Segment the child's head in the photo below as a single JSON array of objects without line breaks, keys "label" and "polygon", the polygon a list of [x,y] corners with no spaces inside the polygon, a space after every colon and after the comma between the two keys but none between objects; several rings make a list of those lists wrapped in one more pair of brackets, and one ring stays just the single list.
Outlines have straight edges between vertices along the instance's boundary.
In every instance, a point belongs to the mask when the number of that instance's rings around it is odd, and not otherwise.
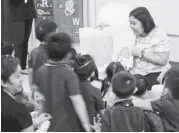
[{"label": "child's head", "polygon": [[178,99],[179,99],[179,68],[175,67],[170,68],[165,74],[164,79],[164,84],[165,88],[169,89],[173,97],[173,98]]},{"label": "child's head", "polygon": [[144,76],[139,74],[135,74],[134,76],[136,79],[136,84],[137,90],[134,95],[139,97],[146,93],[147,89],[148,83],[144,77]]},{"label": "child's head", "polygon": [[111,80],[114,74],[121,71],[124,71],[125,69],[121,63],[119,62],[111,62],[107,67],[105,71],[106,74],[109,81],[111,82]]},{"label": "child's head", "polygon": [[69,35],[65,33],[52,33],[48,35],[46,39],[47,48],[47,52],[49,59],[55,61],[59,61],[63,59],[69,51],[71,49],[72,41]]},{"label": "child's head", "polygon": [[131,96],[132,95],[133,95],[136,85],[136,80],[134,76],[130,73],[126,71],[122,71],[117,73],[113,76],[112,81],[112,85],[113,91],[116,95],[117,96],[120,98],[127,98]]},{"label": "child's head", "polygon": [[45,36],[50,33],[55,32],[57,28],[57,24],[54,22],[50,20],[46,19],[41,21],[36,25],[35,33],[36,31],[36,37],[39,41],[43,42],[41,41],[44,41]]},{"label": "child's head", "polygon": [[13,44],[9,44],[9,43],[4,41],[2,42],[1,43],[1,54],[4,55],[9,55],[13,56],[13,53],[14,49]]},{"label": "child's head", "polygon": [[90,55],[86,54],[87,55],[80,55],[76,57],[75,65],[74,66],[74,70],[77,74],[81,80],[86,80],[92,76],[95,71],[96,67],[96,65],[93,59]]}]

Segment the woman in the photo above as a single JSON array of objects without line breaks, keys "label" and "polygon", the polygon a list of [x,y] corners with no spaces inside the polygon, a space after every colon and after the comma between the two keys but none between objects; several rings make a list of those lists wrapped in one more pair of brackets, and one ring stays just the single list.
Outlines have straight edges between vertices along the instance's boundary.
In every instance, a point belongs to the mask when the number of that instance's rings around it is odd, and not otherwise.
[{"label": "woman", "polygon": [[135,45],[131,52],[132,52],[134,63],[132,68],[131,69],[131,73],[144,75],[149,84],[148,88],[150,91],[151,87],[155,84],[158,84],[157,79],[157,78],[162,71],[164,71],[170,67],[169,60],[170,44],[167,35],[156,26],[153,19],[148,10],[144,7],[139,7],[130,12],[129,17],[130,26],[134,33],[136,37]]}]

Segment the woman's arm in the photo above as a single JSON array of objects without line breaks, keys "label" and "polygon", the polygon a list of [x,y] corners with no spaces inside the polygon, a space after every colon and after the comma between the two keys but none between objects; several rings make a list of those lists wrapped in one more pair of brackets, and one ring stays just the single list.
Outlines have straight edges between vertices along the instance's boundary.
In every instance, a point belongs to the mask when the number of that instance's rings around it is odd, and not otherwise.
[{"label": "woman's arm", "polygon": [[161,65],[162,66],[166,65],[169,59],[169,52],[161,52],[163,53],[155,52],[151,52],[149,53],[144,53],[142,57],[143,58],[147,61],[153,63],[157,65]]},{"label": "woman's arm", "polygon": [[131,54],[135,57],[136,56],[140,57],[149,62],[154,63],[154,64],[163,66],[166,65],[169,59],[169,51],[159,52],[153,52],[155,51],[149,52],[145,52],[145,49],[141,49],[134,47],[136,48],[133,48],[131,52],[133,53]]}]

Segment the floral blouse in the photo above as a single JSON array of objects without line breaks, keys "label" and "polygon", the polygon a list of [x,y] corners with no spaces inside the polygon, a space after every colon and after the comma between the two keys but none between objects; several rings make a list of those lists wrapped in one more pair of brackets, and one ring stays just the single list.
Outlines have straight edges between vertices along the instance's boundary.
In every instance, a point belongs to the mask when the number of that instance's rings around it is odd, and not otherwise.
[{"label": "floral blouse", "polygon": [[[145,49],[144,53],[149,53],[154,52],[158,53],[169,52],[170,50],[170,41],[167,35],[161,30],[157,27],[150,32],[148,36],[144,37],[137,37],[135,43],[135,47],[141,49]],[[131,70],[131,73],[135,74],[139,74],[146,75],[150,73],[161,72],[169,68],[170,68],[169,60],[168,62],[165,66],[157,65],[147,61],[145,59],[138,57],[134,57],[133,61],[133,66]]]}]

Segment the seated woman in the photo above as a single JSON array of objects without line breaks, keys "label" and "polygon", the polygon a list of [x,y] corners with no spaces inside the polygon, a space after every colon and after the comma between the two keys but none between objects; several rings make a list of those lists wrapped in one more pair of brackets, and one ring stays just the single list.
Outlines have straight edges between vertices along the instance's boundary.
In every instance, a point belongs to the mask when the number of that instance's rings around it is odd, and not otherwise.
[{"label": "seated woman", "polygon": [[139,74],[144,75],[147,80],[148,84],[149,82],[148,90],[150,90],[153,85],[158,84],[157,79],[157,78],[162,71],[164,71],[170,67],[169,60],[170,46],[169,39],[165,33],[156,26],[153,19],[148,10],[144,7],[139,7],[130,12],[129,17],[130,26],[136,36],[135,45],[131,52],[132,52],[134,62],[133,66],[130,71],[133,74]]}]

